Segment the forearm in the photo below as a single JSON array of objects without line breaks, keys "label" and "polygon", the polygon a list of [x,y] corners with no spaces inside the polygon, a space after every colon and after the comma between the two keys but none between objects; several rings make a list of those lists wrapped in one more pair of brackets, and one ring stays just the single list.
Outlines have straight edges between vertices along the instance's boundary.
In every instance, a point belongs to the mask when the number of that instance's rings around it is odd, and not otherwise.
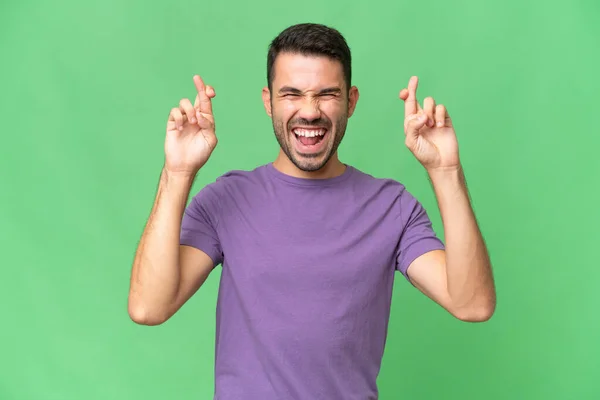
[{"label": "forearm", "polygon": [[438,203],[444,228],[446,247],[446,268],[448,292],[452,301],[453,308],[457,314],[467,314],[466,318],[484,319],[488,318],[495,308],[495,292],[490,260],[485,243],[477,223],[470,201],[464,175],[462,169],[450,169],[442,171],[429,172]]},{"label": "forearm", "polygon": [[179,289],[181,272],[179,266],[179,241],[182,218],[193,181],[193,177],[180,175],[176,176],[170,175],[163,170],[160,179],[154,204],[137,249],[132,269],[129,302],[129,313],[137,320],[147,324],[161,323],[167,317],[171,304],[175,302]]}]

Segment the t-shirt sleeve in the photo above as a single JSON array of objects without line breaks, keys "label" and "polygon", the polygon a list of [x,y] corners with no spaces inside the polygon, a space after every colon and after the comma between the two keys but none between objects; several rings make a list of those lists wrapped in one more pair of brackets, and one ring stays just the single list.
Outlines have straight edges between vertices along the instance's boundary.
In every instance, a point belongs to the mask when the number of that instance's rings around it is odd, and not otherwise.
[{"label": "t-shirt sleeve", "polygon": [[408,191],[404,190],[400,197],[400,211],[403,228],[399,241],[396,257],[396,268],[410,281],[408,277],[407,271],[411,263],[420,256],[428,252],[435,250],[443,250],[445,247],[442,241],[436,234],[432,227],[432,223],[425,209],[419,201],[413,196]]},{"label": "t-shirt sleeve", "polygon": [[199,249],[208,255],[213,261],[215,266],[219,265],[223,260],[223,253],[218,234],[219,208],[219,201],[212,186],[208,185],[199,191],[185,209],[182,221],[180,237],[180,244],[190,246]]}]

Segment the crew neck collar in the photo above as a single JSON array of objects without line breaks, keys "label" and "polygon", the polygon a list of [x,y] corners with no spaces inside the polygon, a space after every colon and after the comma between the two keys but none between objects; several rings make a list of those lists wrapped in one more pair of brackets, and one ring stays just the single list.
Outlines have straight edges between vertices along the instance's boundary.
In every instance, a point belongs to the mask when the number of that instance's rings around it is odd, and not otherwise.
[{"label": "crew neck collar", "polygon": [[288,183],[300,186],[317,187],[330,186],[345,181],[354,172],[354,167],[344,164],[345,168],[343,173],[337,176],[330,178],[317,179],[315,178],[301,178],[285,174],[274,167],[273,162],[271,162],[265,165],[267,171],[270,176]]}]

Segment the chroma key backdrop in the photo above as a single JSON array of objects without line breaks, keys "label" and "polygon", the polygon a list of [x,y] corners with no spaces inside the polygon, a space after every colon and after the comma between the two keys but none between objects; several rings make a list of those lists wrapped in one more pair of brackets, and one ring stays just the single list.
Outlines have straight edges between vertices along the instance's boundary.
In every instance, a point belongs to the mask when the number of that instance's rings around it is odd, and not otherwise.
[{"label": "chroma key backdrop", "polygon": [[0,400],[212,399],[213,393],[215,310],[221,266],[200,289],[165,325],[139,326],[128,317],[127,304],[131,266],[140,236],[150,212],[164,158],[165,127],[169,112],[183,97],[194,98],[193,74],[198,74],[217,91],[213,102],[219,145],[195,181],[192,193],[231,169],[250,169],[273,160],[279,149],[260,97],[266,81],[266,46],[284,27],[301,22],[319,22],[335,27],[345,35],[353,52],[353,81],[361,95],[339,153],[343,161],[376,176],[398,179],[423,203],[442,239],[443,228],[432,188],[424,170],[404,145],[403,129],[404,107],[397,95],[413,74],[419,76],[419,101],[429,95],[446,106],[454,121],[471,198],[492,258],[499,302],[493,319],[481,324],[459,322],[397,274],[385,353],[378,381],[381,399],[569,400],[600,399],[600,227],[600,104],[600,4],[593,1],[560,2],[507,0],[502,2],[428,1],[214,1],[68,0],[57,2],[27,0],[0,4],[0,77],[2,122],[0,216],[2,330],[0,344]]}]

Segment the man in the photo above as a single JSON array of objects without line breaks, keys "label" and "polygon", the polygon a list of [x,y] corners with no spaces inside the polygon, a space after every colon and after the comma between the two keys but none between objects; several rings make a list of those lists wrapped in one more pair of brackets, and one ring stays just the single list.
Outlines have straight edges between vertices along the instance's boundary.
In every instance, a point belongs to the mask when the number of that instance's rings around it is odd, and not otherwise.
[{"label": "man", "polygon": [[455,133],[447,109],[428,96],[421,107],[416,98],[417,78],[413,77],[399,95],[405,104],[405,143],[428,173],[437,198],[445,232],[446,246],[436,237],[425,209],[399,182],[375,178],[339,161],[337,151],[360,95],[351,83],[351,54],[345,40],[336,30],[318,24],[300,24],[284,30],[270,45],[267,67],[268,86],[263,90],[263,101],[282,151],[274,161],[250,171],[230,171],[202,189],[186,208],[190,187],[217,144],[211,103],[216,91],[197,76],[193,77],[198,94],[194,103],[185,98],[169,114],[165,146],[166,157],[154,205],[133,264],[128,312],[135,322],[148,325],[164,323],[195,293],[217,265],[222,265],[217,311],[216,334],[215,399],[376,399],[376,380],[383,354],[395,271],[399,271],[416,287],[461,321],[488,321],[495,308],[495,292],[489,258],[471,207],[460,162]]}]

